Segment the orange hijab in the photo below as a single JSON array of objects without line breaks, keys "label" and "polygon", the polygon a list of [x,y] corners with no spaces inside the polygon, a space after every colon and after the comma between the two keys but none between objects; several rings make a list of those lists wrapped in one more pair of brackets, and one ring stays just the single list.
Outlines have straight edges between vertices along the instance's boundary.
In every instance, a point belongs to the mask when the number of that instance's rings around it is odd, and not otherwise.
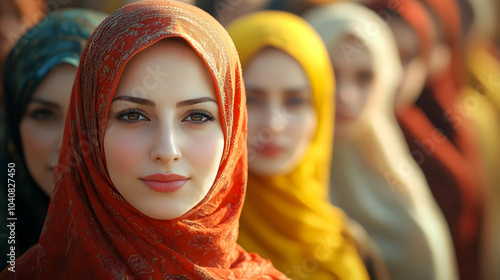
[{"label": "orange hijab", "polygon": [[[4,271],[0,278],[39,279],[230,279],[286,279],[272,265],[255,254],[249,254],[236,244],[238,233],[238,220],[243,202],[247,175],[246,122],[245,95],[238,56],[231,40],[224,29],[210,16],[196,7],[173,1],[152,0],[139,2],[124,7],[106,19],[95,31],[84,50],[73,89],[56,177],[56,183],[46,220],[39,242],[17,261],[16,272]],[[105,161],[103,140],[111,100],[125,65],[134,55],[162,39],[178,36],[187,41],[205,63],[211,74],[216,88],[225,138],[225,146],[218,173],[211,190],[199,204],[182,216],[171,220],[157,220],[149,218],[135,209],[117,192],[108,175]]]}]

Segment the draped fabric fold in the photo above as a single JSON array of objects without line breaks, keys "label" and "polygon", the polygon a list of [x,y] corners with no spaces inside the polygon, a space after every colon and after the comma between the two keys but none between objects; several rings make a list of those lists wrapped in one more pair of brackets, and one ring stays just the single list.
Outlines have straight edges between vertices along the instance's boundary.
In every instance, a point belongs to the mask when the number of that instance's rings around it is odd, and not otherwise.
[{"label": "draped fabric fold", "polygon": [[389,27],[376,13],[358,4],[346,3],[339,3],[311,10],[305,14],[306,18],[322,37],[330,50],[339,44],[349,44],[342,41],[347,36],[354,36],[364,48],[357,44],[350,46],[356,50],[350,52],[355,55],[365,49],[372,56],[374,79],[364,109],[355,121],[356,131],[348,135],[339,135],[335,139],[330,190],[331,200],[365,228],[380,249],[386,261],[391,279],[456,279],[452,245],[444,219],[430,192],[424,176],[411,155],[393,111],[393,105],[402,70],[396,43]]},{"label": "draped fabric fold", "polygon": [[445,217],[452,236],[457,258],[460,279],[479,279],[479,261],[480,239],[483,222],[483,192],[484,182],[482,164],[474,125],[459,104],[466,81],[462,47],[460,15],[457,2],[453,0],[425,0],[424,2],[435,15],[438,22],[441,26],[444,43],[451,49],[451,62],[448,68],[442,73],[435,77],[431,77],[414,108],[409,108],[398,113],[398,120],[401,126],[413,156],[423,170],[432,192]]},{"label": "draped fabric fold", "polygon": [[310,82],[312,95],[312,102],[316,110],[318,123],[315,135],[304,157],[297,167],[288,174],[265,177],[250,173],[247,195],[240,222],[240,235],[238,242],[249,251],[254,251],[271,260],[276,267],[292,278],[301,279],[367,279],[367,273],[356,251],[354,241],[346,228],[346,217],[342,211],[332,206],[328,201],[328,185],[331,157],[334,102],[333,97],[334,76],[325,46],[315,31],[304,21],[298,17],[285,12],[267,11],[241,18],[228,27],[228,31],[234,41],[244,67],[260,49],[273,47],[283,51],[295,59],[303,68]]},{"label": "draped fabric fold", "polygon": [[[210,16],[198,8],[175,1],[146,0],[123,7],[105,20],[96,30],[84,50],[72,93],[53,195],[39,243],[17,260],[16,273],[5,271],[0,275],[1,279],[190,279],[285,279],[284,275],[273,268],[271,263],[254,254],[249,254],[236,244],[238,220],[245,194],[247,161],[246,142],[246,116],[245,95],[238,56],[227,32]],[[155,220],[140,213],[119,194],[109,178],[106,166],[103,141],[111,100],[125,65],[136,54],[160,40],[177,36],[187,41],[206,64],[215,85],[225,139],[225,145],[218,173],[210,191],[198,205],[180,217],[170,220]]]}]

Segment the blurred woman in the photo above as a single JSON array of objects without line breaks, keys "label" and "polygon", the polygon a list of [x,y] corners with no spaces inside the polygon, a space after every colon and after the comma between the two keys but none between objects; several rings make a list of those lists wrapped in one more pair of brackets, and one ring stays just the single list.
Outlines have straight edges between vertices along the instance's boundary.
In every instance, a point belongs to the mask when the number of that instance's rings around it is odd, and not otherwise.
[{"label": "blurred woman", "polygon": [[483,187],[484,187],[480,157],[475,130],[470,120],[459,105],[460,96],[464,89],[466,82],[463,57],[462,32],[459,11],[456,0],[426,0],[425,2],[432,19],[432,24],[436,38],[431,50],[427,83],[415,106],[406,109],[397,115],[414,158],[423,170],[431,190],[447,221],[455,249],[460,279],[478,279],[479,271],[481,239],[483,224]]},{"label": "blurred woman", "polygon": [[227,28],[234,42],[243,64],[249,120],[248,130],[249,168],[249,178],[247,195],[240,222],[240,235],[238,242],[249,251],[258,253],[272,261],[274,265],[292,279],[368,279],[368,274],[355,248],[355,243],[347,227],[347,220],[343,213],[328,202],[328,183],[331,154],[333,107],[333,85],[334,77],[326,48],[318,35],[303,19],[285,12],[260,12],[237,20]]},{"label": "blurred woman", "polygon": [[364,7],[356,4],[342,3],[310,10],[305,16],[326,42],[336,74],[337,84],[336,116],[335,123],[337,128],[334,146],[330,193],[332,202],[345,210],[347,214],[362,225],[378,245],[387,264],[391,279],[456,279],[451,243],[444,222],[428,188],[423,175],[411,156],[394,114],[397,90],[401,82],[402,69],[396,43],[389,27],[378,15]]}]

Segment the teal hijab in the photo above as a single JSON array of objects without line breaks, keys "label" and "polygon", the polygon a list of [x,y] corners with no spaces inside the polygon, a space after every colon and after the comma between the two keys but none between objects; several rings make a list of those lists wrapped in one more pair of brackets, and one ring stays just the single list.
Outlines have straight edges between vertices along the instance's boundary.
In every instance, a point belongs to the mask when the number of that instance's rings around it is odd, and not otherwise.
[{"label": "teal hijab", "polygon": [[[21,37],[9,55],[4,65],[4,88],[5,92],[0,129],[0,141],[1,145],[0,164],[6,171],[8,163],[15,163],[16,211],[16,256],[18,257],[30,247],[38,242],[49,203],[49,198],[34,181],[26,167],[19,130],[20,122],[36,88],[51,70],[62,64],[68,64],[78,67],[81,54],[90,36],[99,23],[105,19],[106,15],[101,13],[82,9],[69,9],[50,13]],[[5,222],[7,218],[7,173],[3,171],[0,175],[2,182],[0,194],[0,219]],[[9,245],[7,241],[7,229],[4,225],[0,230],[0,248],[3,253],[0,258],[2,269],[7,265],[6,255]]]}]

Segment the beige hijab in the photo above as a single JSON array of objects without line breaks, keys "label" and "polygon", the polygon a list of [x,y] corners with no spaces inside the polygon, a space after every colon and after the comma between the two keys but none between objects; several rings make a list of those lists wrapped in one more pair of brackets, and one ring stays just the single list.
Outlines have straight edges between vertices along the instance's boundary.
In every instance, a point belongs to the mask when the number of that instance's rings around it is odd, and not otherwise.
[{"label": "beige hijab", "polygon": [[374,83],[365,107],[356,124],[356,133],[348,137],[335,137],[330,194],[332,202],[344,209],[349,216],[361,224],[375,241],[384,256],[392,279],[456,279],[456,268],[450,235],[443,217],[430,192],[424,176],[409,151],[392,109],[396,91],[401,75],[401,66],[396,45],[388,26],[378,15],[360,5],[351,3],[340,3],[313,9],[304,16],[318,32],[325,42],[328,48],[332,49],[345,35],[352,35],[361,41],[372,56],[375,76]]}]

